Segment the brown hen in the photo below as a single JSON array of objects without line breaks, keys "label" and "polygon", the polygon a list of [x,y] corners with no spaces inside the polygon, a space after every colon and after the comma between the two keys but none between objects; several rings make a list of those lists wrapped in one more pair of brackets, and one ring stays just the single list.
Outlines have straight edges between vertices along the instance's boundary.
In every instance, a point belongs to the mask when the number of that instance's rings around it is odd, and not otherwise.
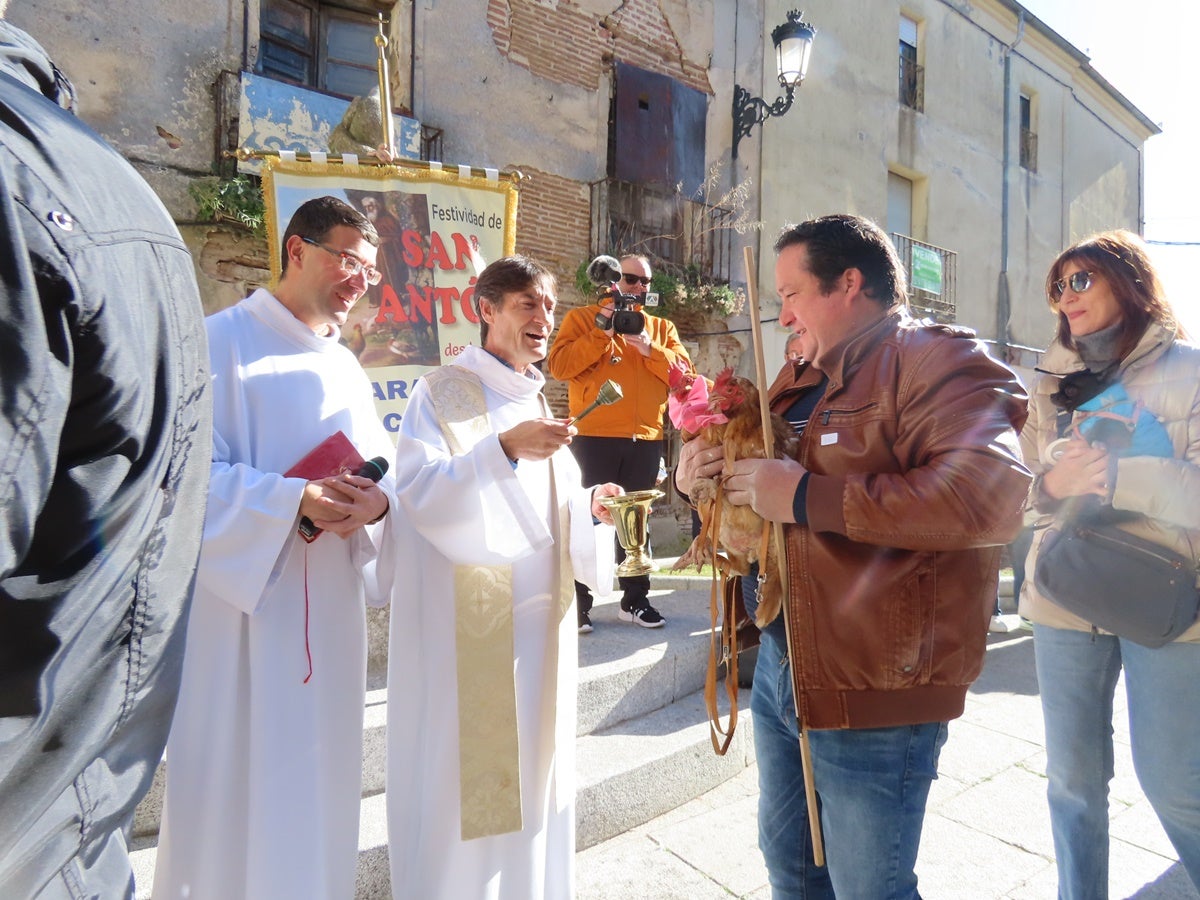
[{"label": "brown hen", "polygon": [[[671,372],[671,417],[685,442],[698,435],[714,445],[723,447],[726,472],[737,459],[766,457],[757,387],[751,382],[727,369],[719,374],[710,387],[696,384],[697,377],[681,370]],[[748,506],[733,506],[723,500],[720,479],[702,478],[693,484],[689,497],[698,511],[702,527],[689,549],[677,561],[675,569],[690,565],[701,566],[711,560],[714,519],[719,518],[718,548],[728,561],[727,574],[748,575],[750,563],[760,562],[760,589],[755,621],[761,628],[778,616],[781,600],[781,581],[776,549],[773,541],[766,541],[767,559],[759,560],[764,538],[764,520]],[[780,416],[771,414],[774,458],[785,458],[794,434],[787,422]]]}]

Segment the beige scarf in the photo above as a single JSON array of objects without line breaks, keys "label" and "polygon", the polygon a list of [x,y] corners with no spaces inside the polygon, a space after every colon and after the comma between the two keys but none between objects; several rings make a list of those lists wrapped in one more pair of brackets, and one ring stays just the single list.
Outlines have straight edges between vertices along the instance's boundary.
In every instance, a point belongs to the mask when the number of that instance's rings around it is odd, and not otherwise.
[{"label": "beige scarf", "polygon": [[[461,837],[465,840],[517,831],[523,828],[514,669],[512,566],[454,566],[460,767]],[[442,432],[453,455],[462,455],[494,432],[488,416],[482,382],[475,373],[454,364],[430,371],[425,377]],[[546,671],[550,684],[558,683],[558,630],[574,599],[569,554],[567,499],[560,488],[567,483],[560,456],[565,450],[551,457],[551,498],[558,515],[557,547],[558,591],[556,614],[551,616],[547,637]],[[539,394],[544,414],[550,416],[545,399]]]}]

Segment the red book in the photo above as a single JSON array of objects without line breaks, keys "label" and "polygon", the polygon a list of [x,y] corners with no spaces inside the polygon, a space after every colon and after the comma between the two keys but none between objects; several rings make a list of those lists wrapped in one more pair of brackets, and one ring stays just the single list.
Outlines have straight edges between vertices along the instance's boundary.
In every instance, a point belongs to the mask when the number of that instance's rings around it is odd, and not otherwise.
[{"label": "red book", "polygon": [[[358,470],[363,465],[364,461],[360,454],[343,432],[339,430],[324,440],[284,473],[285,477],[303,478],[310,481]],[[299,535],[309,544],[320,536],[322,530],[315,528],[309,517],[302,517],[298,529]]]},{"label": "red book", "polygon": [[363,465],[364,461],[360,454],[343,432],[339,430],[321,442],[287,471],[283,476],[315,480],[343,473],[356,471]]}]

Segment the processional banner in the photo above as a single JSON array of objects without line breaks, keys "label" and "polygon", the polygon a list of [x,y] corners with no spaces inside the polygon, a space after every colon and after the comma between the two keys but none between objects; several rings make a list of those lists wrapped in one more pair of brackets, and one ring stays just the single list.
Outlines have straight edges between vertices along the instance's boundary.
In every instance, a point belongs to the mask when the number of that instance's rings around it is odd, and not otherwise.
[{"label": "processional banner", "polygon": [[387,431],[396,435],[412,386],[426,371],[454,360],[468,344],[478,344],[479,321],[471,303],[477,274],[489,263],[514,251],[517,198],[515,181],[493,170],[444,167],[383,166],[290,160],[283,156],[263,160],[263,185],[272,276],[279,279],[282,236],[295,210],[307,200],[324,195],[336,196],[363,212],[373,223],[380,236],[377,266],[383,277],[351,311],[342,332],[342,342],[358,357],[372,384],[376,406]]}]

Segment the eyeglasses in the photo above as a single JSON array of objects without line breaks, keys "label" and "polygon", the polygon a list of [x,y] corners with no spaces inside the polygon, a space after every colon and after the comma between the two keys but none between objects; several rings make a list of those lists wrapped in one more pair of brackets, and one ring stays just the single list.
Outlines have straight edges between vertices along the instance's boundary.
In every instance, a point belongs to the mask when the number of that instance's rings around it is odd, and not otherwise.
[{"label": "eyeglasses", "polygon": [[644,286],[648,286],[652,278],[623,272],[622,277],[625,284],[629,286],[640,284]]},{"label": "eyeglasses", "polygon": [[1052,302],[1057,302],[1068,286],[1076,294],[1088,291],[1093,284],[1093,278],[1094,272],[1079,270],[1064,278],[1060,278],[1052,283]]},{"label": "eyeglasses", "polygon": [[349,253],[335,250],[309,238],[301,236],[301,240],[306,243],[317,247],[338,258],[341,269],[353,277],[362,273],[369,285],[378,285],[382,279],[381,271],[372,266],[365,264]]}]

